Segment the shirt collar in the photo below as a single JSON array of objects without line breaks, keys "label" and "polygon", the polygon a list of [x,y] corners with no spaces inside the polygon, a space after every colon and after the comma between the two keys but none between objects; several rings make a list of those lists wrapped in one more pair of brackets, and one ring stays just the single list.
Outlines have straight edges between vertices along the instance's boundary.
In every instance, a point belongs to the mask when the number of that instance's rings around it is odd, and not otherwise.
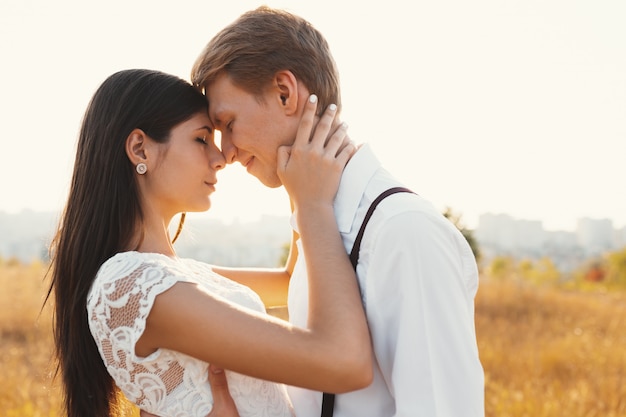
[{"label": "shirt collar", "polygon": [[334,204],[334,209],[340,233],[349,233],[366,187],[377,170],[381,167],[381,163],[376,157],[368,144],[363,144],[351,158],[345,168],[341,178]]},{"label": "shirt collar", "polygon": [[[340,233],[349,233],[351,229],[356,213],[367,185],[374,174],[381,166],[380,162],[376,157],[368,144],[362,144],[351,158],[343,171],[339,186],[334,203],[334,210],[337,221],[338,227]],[[293,229],[298,233],[297,223],[293,214],[290,219],[290,223]]]}]

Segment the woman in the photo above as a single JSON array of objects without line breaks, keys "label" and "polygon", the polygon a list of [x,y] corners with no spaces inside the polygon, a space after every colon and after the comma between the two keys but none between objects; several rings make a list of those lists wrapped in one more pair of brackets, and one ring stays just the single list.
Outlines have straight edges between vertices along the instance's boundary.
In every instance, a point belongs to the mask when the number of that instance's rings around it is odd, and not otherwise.
[{"label": "woman", "polygon": [[[305,330],[264,314],[263,304],[254,292],[215,273],[208,264],[177,257],[172,244],[182,229],[185,211],[207,211],[224,158],[214,142],[205,97],[184,80],[152,70],[127,70],[111,75],[97,90],[86,111],[78,141],[76,161],[69,196],[53,246],[51,289],[55,299],[55,343],[66,396],[65,403],[68,417],[109,416],[118,414],[119,390],[143,410],[161,416],[204,416],[212,410],[211,390],[207,378],[208,363],[227,370],[229,389],[241,416],[287,416],[293,414],[282,383],[324,391],[343,392],[365,387],[371,380],[371,346],[354,273],[341,242],[331,206],[342,170],[355,147],[344,143],[347,131],[343,125],[330,134],[335,109],[327,110],[313,130],[316,101],[313,95],[305,108],[293,147],[279,149],[279,176],[291,195],[310,271],[311,320]],[[170,240],[169,223],[178,213],[183,213],[175,237]]]}]

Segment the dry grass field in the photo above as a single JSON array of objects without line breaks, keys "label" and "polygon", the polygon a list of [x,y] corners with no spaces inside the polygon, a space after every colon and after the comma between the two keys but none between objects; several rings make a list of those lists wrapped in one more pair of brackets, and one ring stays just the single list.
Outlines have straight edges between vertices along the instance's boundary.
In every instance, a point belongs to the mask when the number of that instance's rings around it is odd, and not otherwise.
[{"label": "dry grass field", "polygon": [[[486,375],[486,417],[611,417],[626,416],[626,292],[576,291],[484,280],[476,303],[476,325],[480,352]],[[46,287],[43,278],[45,267],[38,264],[26,266],[0,262],[0,417],[59,417],[60,395],[58,386],[51,378],[53,371],[50,360],[52,341],[50,330],[50,310],[39,311]]]},{"label": "dry grass field", "polygon": [[486,376],[486,416],[491,417],[613,417],[626,416],[626,292],[583,292],[499,282],[484,282],[479,291],[476,308],[476,325],[479,350]]},{"label": "dry grass field", "polygon": [[49,417],[59,415],[60,396],[57,386],[51,382],[51,375],[54,369],[50,359],[52,351],[51,319],[49,308],[40,313],[43,297],[45,293],[43,279],[45,271],[44,266],[40,264],[25,266],[7,263],[0,265],[0,337],[0,415],[8,417],[43,416]]}]

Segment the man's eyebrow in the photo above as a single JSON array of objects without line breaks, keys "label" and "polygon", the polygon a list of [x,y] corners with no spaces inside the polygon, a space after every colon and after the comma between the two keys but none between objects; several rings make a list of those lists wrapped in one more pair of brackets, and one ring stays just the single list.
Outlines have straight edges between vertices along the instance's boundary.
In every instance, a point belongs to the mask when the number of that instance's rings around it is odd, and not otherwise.
[{"label": "man's eyebrow", "polygon": [[214,107],[209,106],[209,109],[208,114],[209,118],[215,127],[216,128],[222,124],[222,120],[220,116],[223,115],[224,110],[222,107],[218,106],[212,106]]},{"label": "man's eyebrow", "polygon": [[219,117],[215,116],[214,117],[210,117],[210,118],[212,122],[216,129],[217,128],[223,123]]}]

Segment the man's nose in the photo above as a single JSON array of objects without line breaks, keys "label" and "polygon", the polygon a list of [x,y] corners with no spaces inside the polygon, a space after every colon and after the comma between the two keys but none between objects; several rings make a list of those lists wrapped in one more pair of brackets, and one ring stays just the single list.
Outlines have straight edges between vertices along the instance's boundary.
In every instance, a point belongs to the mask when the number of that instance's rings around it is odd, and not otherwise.
[{"label": "man's nose", "polygon": [[221,134],[221,149],[227,164],[231,164],[237,161],[237,150],[236,146],[232,142],[232,141],[227,134]]}]

